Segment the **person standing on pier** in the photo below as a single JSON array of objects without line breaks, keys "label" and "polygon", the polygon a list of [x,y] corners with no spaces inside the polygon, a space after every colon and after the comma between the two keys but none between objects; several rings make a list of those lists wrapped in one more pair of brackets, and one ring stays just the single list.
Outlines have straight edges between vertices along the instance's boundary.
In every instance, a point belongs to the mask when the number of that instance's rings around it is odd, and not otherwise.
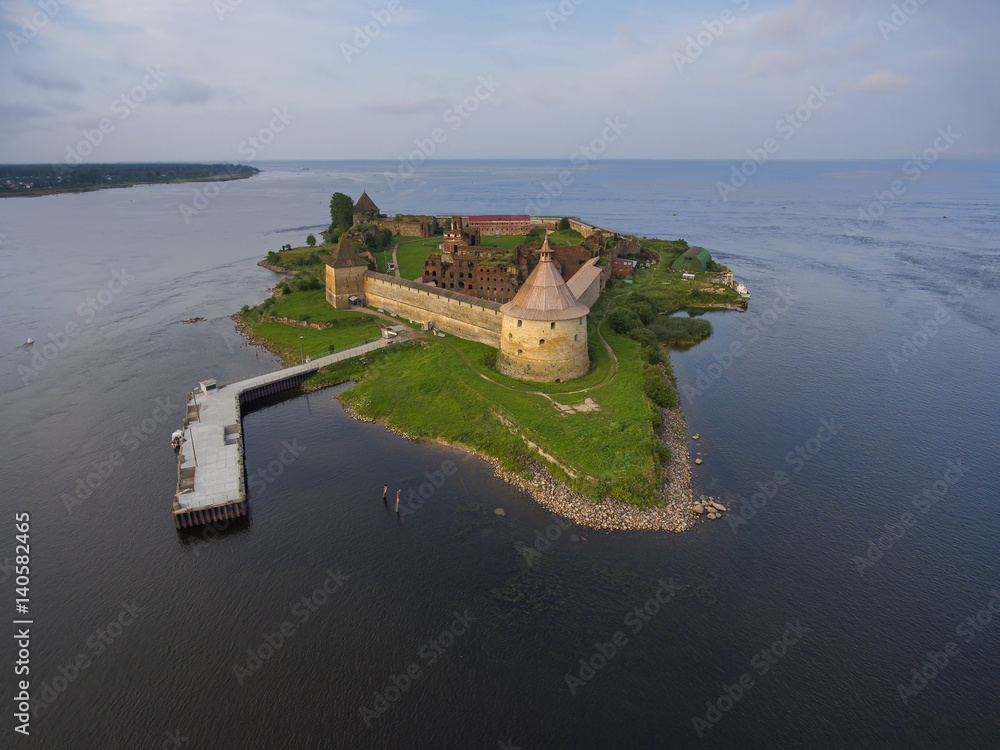
[{"label": "person standing on pier", "polygon": [[386,484],[384,485],[383,494],[383,502],[386,502],[387,492],[388,485]]},{"label": "person standing on pier", "polygon": [[398,516],[399,512],[400,494],[401,490],[397,490],[396,501],[396,513]]}]

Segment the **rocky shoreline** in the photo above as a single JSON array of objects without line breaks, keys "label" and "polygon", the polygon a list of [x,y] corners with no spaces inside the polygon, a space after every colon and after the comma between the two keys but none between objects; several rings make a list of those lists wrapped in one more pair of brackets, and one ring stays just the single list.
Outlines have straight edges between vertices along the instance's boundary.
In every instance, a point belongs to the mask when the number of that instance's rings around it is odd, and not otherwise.
[{"label": "rocky shoreline", "polygon": [[[597,502],[573,490],[563,482],[553,477],[543,463],[531,458],[523,463],[526,473],[511,472],[500,464],[499,460],[463,445],[456,445],[437,439],[433,441],[470,453],[493,466],[495,476],[526,492],[544,508],[585,528],[613,531],[661,531],[682,532],[691,529],[699,518],[691,484],[691,461],[686,439],[686,424],[679,408],[664,410],[664,442],[671,450],[672,458],[666,469],[666,479],[660,490],[663,507],[646,509],[612,498]],[[342,401],[346,414],[359,421],[377,422],[359,414]],[[415,441],[422,440],[383,423],[386,430]]]}]

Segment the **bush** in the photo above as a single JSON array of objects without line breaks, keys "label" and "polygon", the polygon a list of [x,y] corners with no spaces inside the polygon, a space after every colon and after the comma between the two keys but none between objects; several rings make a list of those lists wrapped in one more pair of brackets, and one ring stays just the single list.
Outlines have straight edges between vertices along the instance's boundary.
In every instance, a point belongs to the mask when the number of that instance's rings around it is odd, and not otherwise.
[{"label": "bush", "polygon": [[621,335],[626,335],[634,328],[641,327],[640,321],[637,315],[633,311],[626,309],[620,308],[611,312],[607,317],[607,323],[616,334]]},{"label": "bush", "polygon": [[642,372],[643,393],[654,403],[663,408],[675,408],[678,402],[677,392],[667,381],[659,368],[651,365],[644,365]]},{"label": "bush", "polygon": [[645,299],[632,297],[619,306],[620,308],[632,311],[644,325],[652,323],[656,316],[656,306],[650,301]]},{"label": "bush", "polygon": [[627,335],[642,346],[646,346],[659,347],[659,341],[655,334],[645,327],[639,326],[629,331]]},{"label": "bush", "polygon": [[663,357],[658,345],[656,346],[643,346],[640,352],[640,356],[643,361],[648,364],[653,365],[659,364],[663,361]]},{"label": "bush", "polygon": [[492,371],[496,371],[497,369],[496,365],[499,351],[491,348],[482,354],[480,361],[481,365]]},{"label": "bush", "polygon": [[568,217],[563,217],[558,224],[558,230],[566,230],[570,229],[570,223]]},{"label": "bush", "polygon": [[708,337],[712,331],[712,326],[710,322],[702,319],[685,317],[667,317],[661,316],[649,327],[660,340],[667,343],[696,343]]}]

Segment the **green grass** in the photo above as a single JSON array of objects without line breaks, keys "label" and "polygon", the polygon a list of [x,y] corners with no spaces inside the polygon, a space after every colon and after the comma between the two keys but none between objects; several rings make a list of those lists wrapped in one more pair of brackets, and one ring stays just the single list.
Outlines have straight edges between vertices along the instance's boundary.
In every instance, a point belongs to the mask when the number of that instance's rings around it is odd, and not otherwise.
[{"label": "green grass", "polygon": [[314,358],[328,354],[331,350],[379,337],[381,332],[379,327],[372,322],[357,326],[346,326],[323,330],[296,327],[270,322],[260,322],[252,325],[253,334],[257,337],[266,340],[270,348],[287,361],[296,361],[300,360],[300,336],[303,353]]},{"label": "green grass", "polygon": [[316,323],[330,323],[353,322],[358,320],[359,316],[370,320],[372,316],[365,316],[357,311],[336,309],[326,301],[324,289],[306,291],[286,294],[276,298],[269,311],[272,315]]},{"label": "green grass", "polygon": [[[361,414],[418,437],[432,437],[466,445],[499,459],[508,467],[517,469],[519,456],[540,457],[505,425],[517,425],[515,430],[579,476],[575,481],[556,468],[553,472],[590,497],[616,496],[643,506],[655,503],[662,470],[654,453],[656,444],[650,403],[643,393],[637,343],[604,331],[621,362],[614,381],[601,385],[611,371],[611,359],[596,336],[596,322],[591,320],[595,364],[589,374],[577,380],[555,384],[527,383],[506,378],[484,365],[496,355],[492,347],[451,336],[391,347],[377,360],[370,357],[367,369],[342,364],[317,376],[315,383],[327,385],[361,378],[359,383],[340,396]],[[562,404],[575,405],[589,397],[595,399],[603,411],[562,416],[553,403],[537,392],[549,393]],[[582,388],[592,388],[584,394],[569,394]]]},{"label": "green grass", "polygon": [[[418,279],[422,276],[424,263],[431,254],[440,252],[438,247],[444,239],[439,235],[427,238],[405,237],[393,237],[393,243],[399,242],[397,254],[402,278],[412,280]],[[381,257],[379,257],[380,272],[383,271]],[[391,245],[389,255],[391,259]],[[381,256],[381,252],[376,255]]]}]

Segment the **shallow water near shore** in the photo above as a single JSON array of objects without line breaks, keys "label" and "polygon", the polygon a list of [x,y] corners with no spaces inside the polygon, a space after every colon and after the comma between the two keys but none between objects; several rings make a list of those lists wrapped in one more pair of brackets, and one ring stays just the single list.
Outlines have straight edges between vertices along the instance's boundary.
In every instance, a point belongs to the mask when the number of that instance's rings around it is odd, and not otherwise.
[{"label": "shallow water near shore", "polygon": [[[687,534],[585,531],[554,519],[523,493],[495,478],[491,466],[450,447],[411,441],[345,415],[332,389],[266,401],[243,418],[251,519],[219,534],[177,533],[169,515],[176,470],[168,443],[186,393],[202,378],[236,381],[280,366],[236,336],[228,314],[261,300],[277,277],[255,262],[286,242],[297,245],[323,224],[331,192],[368,193],[385,212],[519,212],[564,165],[553,162],[439,162],[390,192],[384,179],[389,163],[270,164],[254,179],[227,184],[210,206],[186,224],[176,206],[190,200],[191,186],[158,186],[0,202],[3,325],[0,329],[0,406],[5,416],[2,516],[29,510],[32,518],[32,685],[62,687],[34,720],[28,748],[161,746],[171,731],[189,737],[190,747],[484,747],[741,747],[994,747],[1000,745],[996,702],[1000,620],[958,631],[1000,589],[997,508],[1000,479],[999,379],[996,373],[1000,308],[997,235],[1000,168],[996,163],[939,163],[861,239],[845,236],[844,224],[898,175],[898,163],[772,163],[725,204],[713,186],[729,172],[727,162],[595,162],[551,208],[616,230],[702,244],[751,288],[749,312],[708,312],[712,337],[671,357],[692,442],[696,492],[723,497],[735,521],[702,522]],[[904,704],[897,688],[951,641],[961,650]],[[142,612],[108,644],[97,637],[133,599]],[[124,459],[81,500],[79,486],[118,451]],[[12,522],[0,545],[0,560],[14,557]],[[51,341],[58,352],[38,368],[31,358]],[[89,662],[72,680],[61,677],[79,653]],[[128,283],[101,303],[117,270]],[[410,501],[398,518],[392,507],[396,488]],[[694,716],[711,721],[699,737]],[[914,504],[926,488],[934,503]]]}]

